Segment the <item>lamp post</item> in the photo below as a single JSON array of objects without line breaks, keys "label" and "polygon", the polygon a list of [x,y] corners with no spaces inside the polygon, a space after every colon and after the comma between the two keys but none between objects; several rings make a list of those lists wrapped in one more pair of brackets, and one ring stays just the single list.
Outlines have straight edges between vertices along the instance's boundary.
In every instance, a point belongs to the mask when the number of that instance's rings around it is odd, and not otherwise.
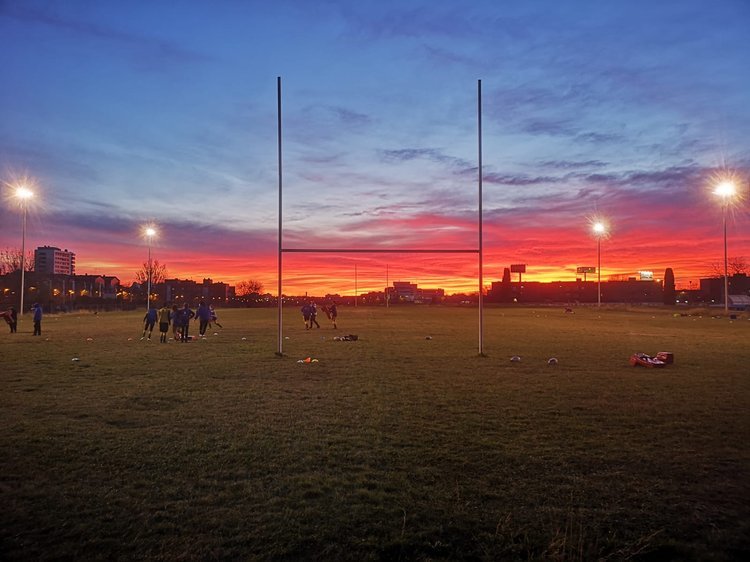
[{"label": "lamp post", "polygon": [[34,196],[33,192],[25,186],[18,186],[15,192],[15,196],[19,201],[23,211],[22,218],[22,237],[21,260],[21,276],[20,299],[20,308],[19,313],[22,317],[24,313],[24,300],[25,278],[25,246],[26,228],[27,216],[28,200]]},{"label": "lamp post", "polygon": [[597,306],[601,308],[601,239],[606,233],[607,229],[604,223],[596,221],[592,226],[592,229],[597,239]]},{"label": "lamp post", "polygon": [[722,200],[723,230],[724,268],[724,307],[725,313],[728,313],[728,266],[727,243],[727,211],[729,203],[735,195],[737,191],[735,183],[730,180],[724,180],[718,184],[714,190],[714,194],[718,196]]},{"label": "lamp post", "polygon": [[150,295],[151,291],[152,271],[151,249],[151,245],[152,239],[156,234],[156,230],[152,227],[148,227],[144,229],[144,234],[148,241],[148,263],[147,280],[148,278],[147,287],[147,312],[150,308]]}]

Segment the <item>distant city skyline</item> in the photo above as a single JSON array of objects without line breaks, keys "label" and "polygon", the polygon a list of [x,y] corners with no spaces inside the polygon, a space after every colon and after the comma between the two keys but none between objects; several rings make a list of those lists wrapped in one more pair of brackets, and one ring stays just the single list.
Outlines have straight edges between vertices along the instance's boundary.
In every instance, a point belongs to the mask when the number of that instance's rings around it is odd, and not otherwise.
[{"label": "distant city skyline", "polygon": [[[35,257],[29,262],[33,265],[29,271],[45,275],[91,277],[99,276],[116,278],[119,284],[128,288],[134,284],[144,285],[138,280],[119,283],[120,278],[126,277],[110,271],[84,272],[75,272],[76,252],[50,245],[43,245],[28,252]],[[581,286],[580,282],[593,284],[595,277],[591,276],[597,271],[595,267],[579,268],[586,271],[576,272],[575,279],[558,279],[547,281],[539,281],[522,277],[517,270],[522,269],[520,265],[511,264],[503,269],[503,276],[489,272],[485,279],[488,294],[502,285],[506,268],[510,275],[510,284],[522,286],[525,282],[531,285],[577,282]],[[384,293],[388,288],[400,293],[399,287],[407,287],[407,291],[444,291],[442,287],[435,285],[422,285],[406,279],[386,279],[385,285],[365,288],[358,287],[356,275],[351,290],[340,293],[312,293],[311,296],[322,297],[328,294],[339,294],[343,296],[364,295],[370,293]],[[657,272],[650,270],[641,270],[635,273],[615,274],[604,277],[603,282],[642,281],[655,281],[661,283],[666,272]],[[163,281],[155,280],[153,286],[168,284],[175,281],[194,283],[200,282],[190,277],[173,276],[167,271]],[[232,285],[213,275],[209,275],[199,280],[204,284]],[[737,267],[742,266],[742,275],[747,275],[747,261],[731,263],[730,277],[738,272]],[[264,294],[273,294],[273,288],[263,286],[259,293]],[[719,276],[717,271],[710,275],[703,276],[701,282]],[[460,291],[448,294],[463,294],[477,292],[472,289],[468,291]],[[284,291],[285,295],[298,297],[303,294],[294,294]],[[236,284],[256,280],[244,279]],[[682,287],[682,289],[697,289],[697,287]],[[159,263],[155,262],[154,267],[160,267]],[[305,291],[304,296],[311,292]]]},{"label": "distant city skyline", "polygon": [[[277,248],[276,76],[283,76],[285,245],[300,247],[476,247],[476,80],[483,83],[484,272],[487,286],[511,263],[526,263],[528,281],[572,280],[578,266],[596,266],[597,245],[589,224],[596,216],[606,218],[611,230],[600,246],[604,277],[673,268],[678,288],[693,286],[723,260],[722,206],[711,190],[724,172],[733,174],[742,193],[728,211],[728,255],[750,257],[750,148],[748,2],[741,0],[592,1],[428,2],[324,3],[278,2],[95,3],[86,0],[52,3],[36,0],[7,0],[0,4],[0,32],[8,46],[0,55],[0,71],[7,86],[0,91],[0,175],[4,193],[0,209],[0,247],[21,247],[21,216],[11,187],[28,179],[35,194],[29,208],[25,247],[53,245],[76,252],[76,271],[118,274],[129,284],[148,256],[143,227],[153,223],[152,253],[176,278],[219,278],[231,284],[254,278],[275,293]],[[353,294],[355,264],[360,293],[384,288],[387,276],[453,292],[476,292],[477,256],[285,254],[284,293]]]}]

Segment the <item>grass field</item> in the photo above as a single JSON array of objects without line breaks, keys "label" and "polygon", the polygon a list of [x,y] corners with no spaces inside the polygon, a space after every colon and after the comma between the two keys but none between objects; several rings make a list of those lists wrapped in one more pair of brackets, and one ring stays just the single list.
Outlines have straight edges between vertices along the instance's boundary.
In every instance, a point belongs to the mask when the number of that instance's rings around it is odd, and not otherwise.
[{"label": "grass field", "polygon": [[[747,314],[733,321],[708,314],[675,317],[673,309],[578,309],[571,315],[558,308],[487,309],[485,316],[485,357],[477,357],[477,310],[453,308],[361,308],[340,308],[339,329],[304,330],[300,313],[288,309],[285,318],[285,358],[276,357],[276,310],[220,310],[223,329],[211,329],[206,340],[182,344],[139,341],[142,312],[46,316],[41,337],[31,337],[31,319],[25,315],[17,333],[0,337],[0,558],[10,560],[53,559],[246,560],[514,560],[746,560],[750,558],[750,326]],[[673,351],[676,364],[660,370],[630,367],[627,357],[636,352]],[[359,342],[332,341],[333,335],[358,334]],[[319,362],[297,363],[306,356]]]}]

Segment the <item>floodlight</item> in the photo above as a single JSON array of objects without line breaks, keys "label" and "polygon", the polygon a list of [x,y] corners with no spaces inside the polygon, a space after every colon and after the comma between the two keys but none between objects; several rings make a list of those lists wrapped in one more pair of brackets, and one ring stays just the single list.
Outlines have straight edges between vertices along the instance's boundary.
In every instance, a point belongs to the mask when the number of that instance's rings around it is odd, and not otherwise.
[{"label": "floodlight", "polygon": [[18,186],[15,191],[15,195],[22,203],[29,199],[33,197],[34,193],[29,189],[25,186]]},{"label": "floodlight", "polygon": [[730,180],[725,180],[716,185],[714,190],[714,194],[720,197],[724,200],[727,200],[734,196],[737,192],[737,188],[735,183]]}]

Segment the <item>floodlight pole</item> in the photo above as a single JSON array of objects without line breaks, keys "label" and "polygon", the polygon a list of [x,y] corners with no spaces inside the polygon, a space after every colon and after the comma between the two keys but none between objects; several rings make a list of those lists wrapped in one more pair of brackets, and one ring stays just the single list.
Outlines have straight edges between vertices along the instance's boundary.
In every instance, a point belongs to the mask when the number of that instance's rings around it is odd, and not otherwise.
[{"label": "floodlight pole", "polygon": [[152,268],[151,245],[151,236],[148,236],[148,271],[147,294],[147,311],[151,310],[150,309],[150,297],[152,277]]},{"label": "floodlight pole", "polygon": [[601,305],[601,251],[601,236],[597,236],[597,305],[600,309]]},{"label": "floodlight pole", "polygon": [[728,270],[727,237],[727,202],[725,199],[723,207],[723,225],[724,247],[724,310],[727,314],[729,310],[728,303]]},{"label": "floodlight pole", "polygon": [[482,100],[481,79],[479,79],[477,85],[478,135],[478,244],[479,290],[479,298],[478,302],[479,314],[479,331],[478,354],[484,356],[483,349],[483,219],[483,211],[482,207],[483,203],[482,188],[483,173],[482,154]]},{"label": "floodlight pole", "polygon": [[386,283],[385,294],[386,308],[389,308],[389,298],[390,294],[389,287],[389,266],[390,265],[386,264]]},{"label": "floodlight pole", "polygon": [[278,344],[277,355],[283,355],[282,343],[283,339],[282,334],[282,263],[282,172],[282,116],[281,81],[280,75],[277,79],[277,126],[278,148],[278,271],[277,275],[278,283],[277,289],[278,301]]},{"label": "floodlight pole", "polygon": [[21,265],[20,309],[18,313],[22,317],[24,313],[24,301],[25,279],[25,270],[26,266],[25,261],[25,242],[26,234],[27,212],[27,204],[23,200],[22,236]]}]

